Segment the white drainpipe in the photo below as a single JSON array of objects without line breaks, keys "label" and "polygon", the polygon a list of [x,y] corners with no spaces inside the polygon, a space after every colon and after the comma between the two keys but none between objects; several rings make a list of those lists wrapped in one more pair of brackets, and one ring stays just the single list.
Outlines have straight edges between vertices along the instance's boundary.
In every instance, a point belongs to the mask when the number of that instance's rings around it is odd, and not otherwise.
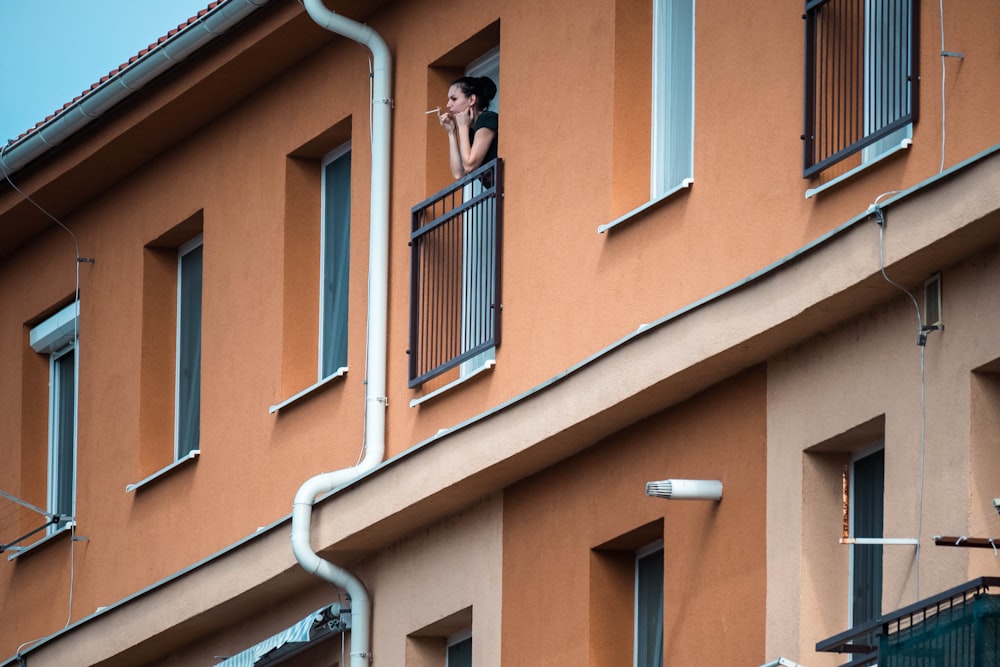
[{"label": "white drainpipe", "polygon": [[291,535],[293,552],[304,569],[347,591],[351,598],[351,667],[367,667],[371,657],[371,602],[363,583],[353,574],[319,557],[311,546],[310,537],[312,507],[317,497],[354,479],[377,466],[384,458],[385,444],[388,262],[389,182],[391,123],[391,55],[385,41],[370,27],[334,13],[324,6],[322,0],[305,0],[304,5],[311,18],[321,27],[358,42],[371,52],[373,60],[372,85],[372,143],[370,213],[370,233],[367,360],[366,375],[364,459],[355,466],[315,476],[305,482],[297,492],[293,505]]}]

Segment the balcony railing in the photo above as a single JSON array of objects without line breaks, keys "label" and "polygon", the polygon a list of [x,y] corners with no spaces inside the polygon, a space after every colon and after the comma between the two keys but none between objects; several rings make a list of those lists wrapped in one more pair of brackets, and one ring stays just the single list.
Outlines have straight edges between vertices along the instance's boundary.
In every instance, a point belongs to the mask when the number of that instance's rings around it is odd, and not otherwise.
[{"label": "balcony railing", "polygon": [[488,163],[414,207],[411,213],[411,279],[409,361],[409,387],[414,387],[500,344],[501,303],[500,298],[503,180],[502,160],[498,158]]},{"label": "balcony railing", "polygon": [[981,577],[819,642],[815,645],[817,651],[853,654],[853,659],[841,667],[865,667],[873,665],[881,667],[989,667],[1000,665],[1000,596],[988,593],[990,589],[1000,587],[1000,577]]},{"label": "balcony railing", "polygon": [[806,0],[805,20],[805,82],[804,177],[809,177],[854,154],[916,120],[918,111],[917,85],[919,2],[912,0]]}]

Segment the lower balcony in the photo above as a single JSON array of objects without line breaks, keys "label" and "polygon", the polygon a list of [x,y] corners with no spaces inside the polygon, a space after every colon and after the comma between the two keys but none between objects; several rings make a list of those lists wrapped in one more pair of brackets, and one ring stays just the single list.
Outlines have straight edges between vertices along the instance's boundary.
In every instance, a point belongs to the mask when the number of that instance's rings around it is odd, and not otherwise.
[{"label": "lower balcony", "polygon": [[1000,586],[1000,577],[980,577],[819,642],[815,645],[817,651],[851,654],[852,659],[841,667],[863,667],[873,665],[880,667],[994,667],[1000,664],[1000,594],[989,592]]}]

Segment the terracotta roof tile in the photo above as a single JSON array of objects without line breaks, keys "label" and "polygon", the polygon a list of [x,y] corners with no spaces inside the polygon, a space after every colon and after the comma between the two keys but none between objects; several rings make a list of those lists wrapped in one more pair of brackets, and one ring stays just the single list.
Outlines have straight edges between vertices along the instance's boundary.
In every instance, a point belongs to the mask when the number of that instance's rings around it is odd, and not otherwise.
[{"label": "terracotta roof tile", "polygon": [[162,44],[197,22],[225,0],[212,0],[206,8],[198,11],[196,15],[179,24],[168,32],[130,58],[125,62],[111,70],[107,75],[103,76],[96,82],[92,84],[80,94],[49,115],[29,129],[13,139],[12,141],[19,141],[51,121],[112,78],[120,74],[151,53]]}]

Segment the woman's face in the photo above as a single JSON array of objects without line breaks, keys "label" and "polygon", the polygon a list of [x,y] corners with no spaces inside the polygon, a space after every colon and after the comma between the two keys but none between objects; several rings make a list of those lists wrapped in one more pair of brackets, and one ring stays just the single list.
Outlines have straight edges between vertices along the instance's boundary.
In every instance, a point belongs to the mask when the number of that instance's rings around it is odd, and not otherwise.
[{"label": "woman's face", "polygon": [[446,106],[448,110],[452,115],[467,112],[473,101],[474,97],[466,96],[458,84],[451,86],[448,93],[448,100]]}]

